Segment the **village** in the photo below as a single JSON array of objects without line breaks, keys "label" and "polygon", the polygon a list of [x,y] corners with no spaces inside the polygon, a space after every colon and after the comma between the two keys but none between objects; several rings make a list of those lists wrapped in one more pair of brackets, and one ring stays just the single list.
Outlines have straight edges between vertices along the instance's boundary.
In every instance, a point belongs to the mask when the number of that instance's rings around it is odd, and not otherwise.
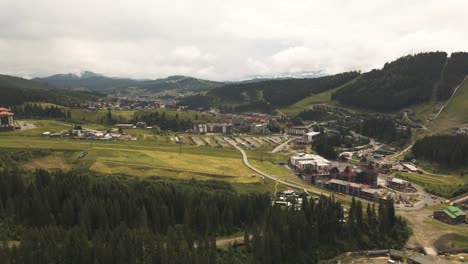
[{"label": "village", "polygon": [[[401,176],[403,174],[424,174],[423,170],[419,168],[416,160],[402,160],[388,158],[398,153],[396,148],[382,143],[351,131],[348,136],[352,144],[348,146],[341,146],[339,154],[335,159],[327,159],[314,151],[314,143],[324,137],[339,134],[343,127],[337,127],[336,121],[303,123],[302,125],[287,125],[273,132],[269,129],[285,123],[281,120],[271,115],[259,113],[222,114],[212,110],[205,114],[216,116],[220,122],[194,121],[193,128],[181,133],[167,133],[172,144],[215,147],[223,149],[228,148],[240,148],[250,152],[256,149],[273,153],[279,152],[288,156],[287,160],[278,163],[277,166],[285,166],[306,186],[312,186],[339,196],[354,197],[370,203],[377,203],[392,200],[397,210],[406,211],[416,211],[431,206],[439,206],[439,209],[433,211],[432,218],[451,225],[463,225],[466,220],[466,212],[468,208],[468,196],[464,195],[449,200],[427,193],[423,188]],[[150,126],[143,122],[116,124],[105,130],[88,128],[84,125],[75,125],[69,129],[58,131],[46,131],[41,133],[41,137],[56,138],[65,137],[78,140],[101,140],[106,141],[119,140],[140,140],[132,131],[143,133],[166,133],[156,127]],[[293,189],[276,192],[271,203],[300,211],[304,199],[303,186],[292,183]],[[10,109],[2,108],[0,112],[0,127],[5,130],[33,128],[34,124],[28,124],[14,119],[14,114]],[[335,110],[341,118],[351,119],[346,111]],[[86,157],[87,151],[82,151],[77,158],[82,159]],[[313,195],[307,199],[317,200],[319,196]],[[259,176],[252,173],[252,177]]]}]

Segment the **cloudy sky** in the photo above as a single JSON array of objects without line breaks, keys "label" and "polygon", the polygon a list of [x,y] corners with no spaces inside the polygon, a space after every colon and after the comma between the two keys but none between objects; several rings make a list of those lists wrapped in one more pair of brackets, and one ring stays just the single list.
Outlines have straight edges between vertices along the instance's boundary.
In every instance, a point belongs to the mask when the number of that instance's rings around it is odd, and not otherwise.
[{"label": "cloudy sky", "polygon": [[109,75],[139,78],[156,78],[179,74],[217,80],[238,80],[260,75],[270,75],[320,70],[330,74],[350,70],[368,70],[381,67],[385,62],[406,54],[427,51],[441,50],[449,52],[468,50],[468,0],[392,0],[386,1],[366,0],[329,0],[325,1],[297,0],[130,0],[0,0],[0,73],[26,77],[45,76],[58,73],[79,72],[88,70]]}]

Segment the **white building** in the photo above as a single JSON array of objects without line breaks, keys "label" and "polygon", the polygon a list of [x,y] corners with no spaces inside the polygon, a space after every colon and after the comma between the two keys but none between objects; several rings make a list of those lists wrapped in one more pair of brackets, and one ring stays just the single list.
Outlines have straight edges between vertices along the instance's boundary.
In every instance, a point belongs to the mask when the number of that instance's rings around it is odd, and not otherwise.
[{"label": "white building", "polygon": [[290,159],[291,164],[293,164],[297,169],[301,170],[310,169],[316,171],[320,174],[328,174],[328,171],[331,169],[332,163],[328,160],[318,155],[310,154],[302,154],[302,153],[296,156],[292,156]]},{"label": "white building", "polygon": [[312,132],[308,132],[303,135],[303,138],[306,143],[310,143],[317,138],[320,134],[320,132],[310,131]]}]

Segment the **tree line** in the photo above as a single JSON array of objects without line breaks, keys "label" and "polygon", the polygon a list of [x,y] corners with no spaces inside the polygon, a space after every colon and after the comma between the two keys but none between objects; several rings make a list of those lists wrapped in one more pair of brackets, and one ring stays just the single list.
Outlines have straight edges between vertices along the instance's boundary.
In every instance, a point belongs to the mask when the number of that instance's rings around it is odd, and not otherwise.
[{"label": "tree line", "polygon": [[397,130],[396,126],[392,118],[388,117],[371,117],[365,119],[355,130],[361,134],[365,136],[374,138],[382,142],[390,144],[391,143],[395,143],[400,146],[404,145],[411,137],[411,130],[408,126],[405,130],[401,131]]},{"label": "tree line", "polygon": [[460,135],[453,136],[451,135],[438,135],[434,136],[429,136],[415,142],[412,148],[412,152],[416,158],[439,164],[440,165],[450,167],[455,167],[466,166],[468,163],[468,136]]},{"label": "tree line", "polygon": [[357,80],[332,94],[332,99],[337,100],[344,105],[365,108],[380,111],[395,111],[414,104],[423,103],[430,100],[435,86],[440,77],[443,66],[447,58],[447,53],[443,52],[431,52],[427,53],[422,53],[402,57],[390,63],[386,63],[382,69],[375,69],[367,73],[362,74]]},{"label": "tree line", "polygon": [[65,119],[70,120],[72,117],[71,110],[65,110],[61,107],[53,105],[48,106],[46,105],[45,107],[40,104],[31,103],[27,103],[22,105],[16,106],[12,106],[11,109],[17,117],[24,118],[32,119],[39,118],[50,118]]},{"label": "tree line", "polygon": [[[345,251],[375,248],[401,247],[407,239],[410,232],[404,221],[394,215],[393,201],[381,202],[378,207],[368,205],[365,212],[360,201],[353,200],[349,212],[333,197],[322,196],[318,201],[307,200],[305,196],[300,210],[271,206],[269,193],[237,193],[228,183],[217,181],[198,181],[194,180],[176,181],[165,180],[155,177],[141,179],[122,176],[99,176],[86,171],[50,172],[39,170],[33,173],[24,172],[14,167],[0,171],[0,240],[6,242],[0,243],[0,263],[237,263],[315,263],[320,259],[328,258]],[[235,233],[244,230],[245,246],[234,245],[223,249],[216,247],[216,237]]]},{"label": "tree line", "polygon": [[446,100],[452,95],[454,90],[463,80],[468,74],[468,53],[464,52],[456,52],[451,54],[450,58],[447,61],[447,63],[442,73],[442,77],[440,83],[437,88],[436,94],[438,100]]}]

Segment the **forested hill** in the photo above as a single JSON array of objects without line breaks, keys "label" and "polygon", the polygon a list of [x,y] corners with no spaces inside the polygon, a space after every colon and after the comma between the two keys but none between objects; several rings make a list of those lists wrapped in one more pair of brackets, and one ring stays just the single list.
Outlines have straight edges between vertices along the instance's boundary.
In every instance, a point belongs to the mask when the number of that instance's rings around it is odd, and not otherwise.
[{"label": "forested hill", "polygon": [[0,105],[11,106],[16,105],[20,105],[26,102],[32,101],[37,102],[39,101],[44,102],[48,102],[68,106],[75,105],[84,102],[85,100],[97,98],[102,95],[96,93],[71,91],[64,89],[54,87],[41,83],[7,75],[0,75],[0,90],[1,94],[0,99]]},{"label": "forested hill", "polygon": [[175,90],[174,89],[184,91],[201,91],[210,90],[216,87],[223,85],[224,83],[209,81],[186,76],[171,76],[166,78],[151,80],[139,80],[127,78],[115,78],[89,72],[85,72],[79,76],[74,74],[59,74],[48,77],[32,79],[36,81],[60,87],[78,89],[86,88],[90,90],[107,91],[118,90],[132,87],[141,88],[150,91]]},{"label": "forested hill", "polygon": [[223,108],[233,108],[229,110],[246,111],[252,111],[257,110],[270,111],[276,108],[290,105],[308,96],[332,89],[348,82],[358,76],[359,72],[347,72],[340,74],[310,79],[311,78],[299,79],[284,79],[268,80],[246,83],[232,83],[212,90],[205,96],[198,96],[188,97],[183,103],[193,107],[202,107],[208,105],[214,105]]},{"label": "forested hill", "polygon": [[444,52],[431,52],[405,56],[398,59],[390,63],[386,63],[382,69],[378,70],[373,70],[364,74],[355,82],[334,93],[331,98],[345,105],[382,111],[388,111],[399,110],[410,105],[430,101],[437,82],[440,78],[443,67],[448,55]]}]

